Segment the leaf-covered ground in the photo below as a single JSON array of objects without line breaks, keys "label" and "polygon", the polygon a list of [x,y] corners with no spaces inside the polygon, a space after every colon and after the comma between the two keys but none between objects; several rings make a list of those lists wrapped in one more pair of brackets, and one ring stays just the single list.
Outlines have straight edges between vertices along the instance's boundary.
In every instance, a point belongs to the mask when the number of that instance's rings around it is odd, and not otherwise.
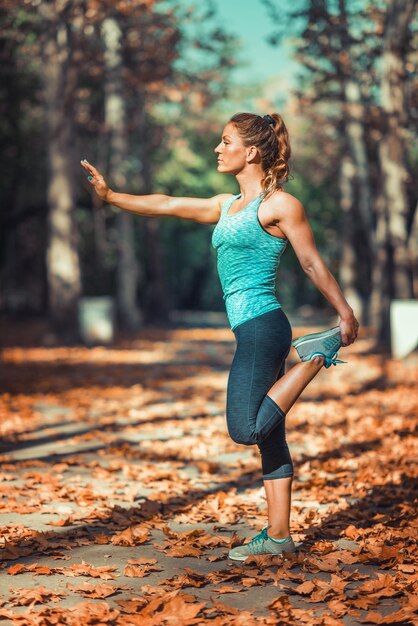
[{"label": "leaf-covered ground", "polygon": [[[254,536],[266,523],[265,505],[258,448],[236,445],[227,435],[224,412],[227,377],[234,350],[234,334],[223,328],[167,329],[147,329],[108,348],[29,347],[21,337],[2,350],[0,481],[0,622],[41,626],[53,624],[96,625],[282,624],[335,625],[418,623],[416,540],[417,470],[417,365],[413,362],[388,361],[370,351],[370,341],[363,337],[339,354],[350,363],[321,371],[287,416],[287,437],[295,467],[290,531],[300,550],[286,557],[257,557],[243,565],[227,559],[228,548]],[[293,350],[287,366],[295,364],[297,357]],[[308,329],[293,328],[295,337]]]}]

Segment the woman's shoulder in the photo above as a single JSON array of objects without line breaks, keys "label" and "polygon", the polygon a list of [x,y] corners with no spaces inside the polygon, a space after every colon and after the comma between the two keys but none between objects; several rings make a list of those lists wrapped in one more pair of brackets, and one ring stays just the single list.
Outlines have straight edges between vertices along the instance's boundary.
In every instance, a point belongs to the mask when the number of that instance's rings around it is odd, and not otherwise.
[{"label": "woman's shoulder", "polygon": [[226,200],[235,197],[240,194],[226,193],[221,193],[216,196],[219,200],[221,204],[226,201]]},{"label": "woman's shoulder", "polygon": [[288,212],[291,211],[296,213],[303,212],[304,208],[302,202],[295,196],[283,190],[277,190],[272,193],[268,199],[268,203],[270,208],[276,213],[281,213],[284,209]]},{"label": "woman's shoulder", "polygon": [[216,196],[217,202],[218,202],[218,206],[220,210],[223,210],[225,206],[228,206],[228,202],[236,198],[238,194],[226,193],[221,193]]}]

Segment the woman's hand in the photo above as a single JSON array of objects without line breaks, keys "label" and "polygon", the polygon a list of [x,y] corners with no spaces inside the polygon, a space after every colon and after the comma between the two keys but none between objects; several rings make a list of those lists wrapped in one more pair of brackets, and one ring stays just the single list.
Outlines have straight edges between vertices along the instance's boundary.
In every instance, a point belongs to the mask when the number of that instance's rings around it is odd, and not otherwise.
[{"label": "woman's hand", "polygon": [[110,191],[111,191],[103,177],[97,169],[90,164],[84,159],[81,163],[82,165],[90,174],[88,178],[89,182],[94,186],[96,193],[100,198],[106,201],[108,197]]},{"label": "woman's hand", "polygon": [[353,313],[352,317],[346,318],[340,318],[339,326],[342,339],[342,345],[347,346],[353,343],[356,339],[358,334],[359,324]]}]

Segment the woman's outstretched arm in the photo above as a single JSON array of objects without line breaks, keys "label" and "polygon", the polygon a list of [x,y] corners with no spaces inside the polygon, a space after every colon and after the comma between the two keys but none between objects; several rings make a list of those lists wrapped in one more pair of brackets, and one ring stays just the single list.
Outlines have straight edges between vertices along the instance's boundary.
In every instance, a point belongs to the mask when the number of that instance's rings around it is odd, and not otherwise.
[{"label": "woman's outstretched arm", "polygon": [[305,213],[302,203],[290,194],[282,193],[277,196],[275,211],[277,218],[277,224],[289,240],[303,269],[317,287],[335,309],[340,317],[340,329],[344,346],[354,342],[357,336],[359,324],[349,304],[345,298],[337,282],[327,267],[319,253],[316,246],[313,233]]},{"label": "woman's outstretched arm", "polygon": [[174,197],[162,194],[134,195],[115,192],[109,188],[104,178],[96,168],[86,161],[81,161],[81,165],[90,173],[89,179],[99,197],[105,201],[117,207],[138,215],[160,217],[175,217],[192,220],[200,223],[215,224],[219,220],[221,205],[232,194],[219,194],[210,198]]}]

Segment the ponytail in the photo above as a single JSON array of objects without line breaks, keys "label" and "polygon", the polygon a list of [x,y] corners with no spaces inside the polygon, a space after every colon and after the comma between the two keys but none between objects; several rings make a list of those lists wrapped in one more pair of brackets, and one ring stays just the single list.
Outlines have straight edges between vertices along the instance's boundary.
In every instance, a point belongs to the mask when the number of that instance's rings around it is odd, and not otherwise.
[{"label": "ponytail", "polygon": [[254,145],[259,149],[264,176],[261,183],[264,192],[268,195],[279,189],[283,189],[283,183],[289,181],[290,170],[288,162],[291,156],[291,150],[288,132],[282,117],[276,113],[262,117],[258,115],[249,113],[238,113],[231,117],[230,121],[236,126],[245,146]]}]

